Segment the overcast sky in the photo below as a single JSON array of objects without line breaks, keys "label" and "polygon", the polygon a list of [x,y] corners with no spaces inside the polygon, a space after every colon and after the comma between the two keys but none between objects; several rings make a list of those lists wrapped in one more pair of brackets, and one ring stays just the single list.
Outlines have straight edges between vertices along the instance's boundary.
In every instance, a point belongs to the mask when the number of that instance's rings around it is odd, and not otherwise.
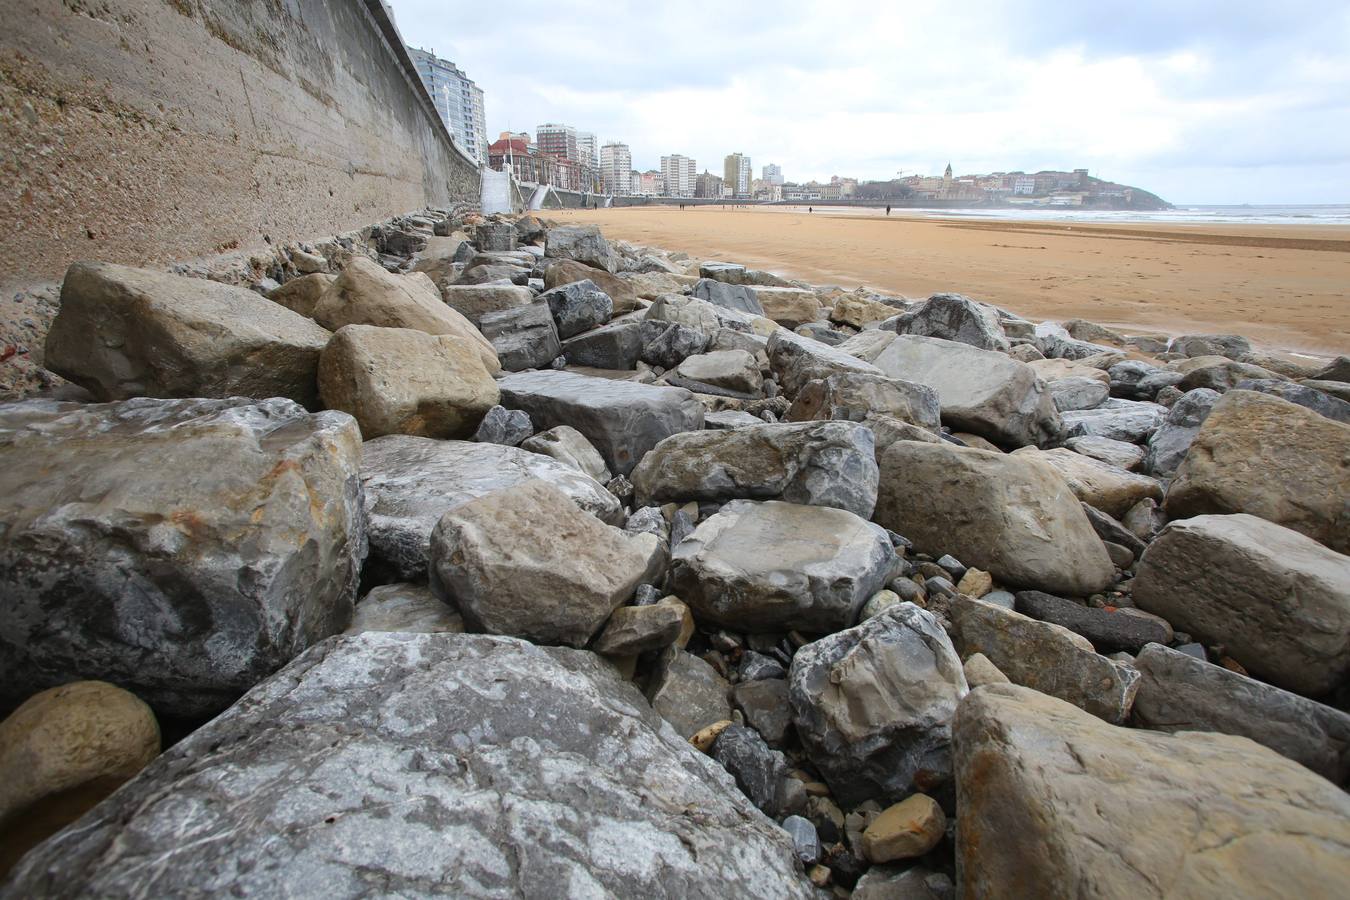
[{"label": "overcast sky", "polygon": [[683,153],[716,173],[729,152],[749,153],[757,177],[764,163],[779,163],[788,181],[827,180],[832,175],[884,180],[897,172],[939,174],[949,160],[957,173],[1087,167],[1098,177],[1144,187],[1175,203],[1350,203],[1350,0],[1034,0],[742,2],[639,2],[575,0],[452,3],[445,0],[391,0],[404,39],[454,61],[484,90],[489,138],[506,129],[532,132],[542,122],[563,122],[630,145],[637,169],[657,168],[662,154]]}]

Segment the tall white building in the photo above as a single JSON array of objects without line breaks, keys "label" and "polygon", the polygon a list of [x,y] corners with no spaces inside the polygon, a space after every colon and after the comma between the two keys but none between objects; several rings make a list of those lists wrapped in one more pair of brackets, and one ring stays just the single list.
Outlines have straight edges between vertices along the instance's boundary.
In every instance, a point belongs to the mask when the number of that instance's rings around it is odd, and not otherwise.
[{"label": "tall white building", "polygon": [[697,176],[695,160],[679,154],[661,157],[661,172],[664,179],[666,195],[674,197],[694,197]]},{"label": "tall white building", "polygon": [[576,132],[576,143],[578,155],[578,161],[594,169],[598,167],[599,161],[599,145],[595,133],[587,132]]},{"label": "tall white building", "polygon": [[455,141],[468,156],[485,165],[488,161],[488,142],[486,133],[483,91],[452,62],[435,56],[432,52],[416,48],[407,49],[438,113]]},{"label": "tall white building", "polygon": [[762,172],[762,180],[769,184],[780,186],[785,183],[780,166],[776,164],[768,164],[763,167]]},{"label": "tall white building", "polygon": [[752,177],[751,158],[739,152],[728,155],[724,162],[724,195],[740,198],[749,197]]},{"label": "tall white building", "polygon": [[631,154],[629,146],[621,142],[610,141],[600,148],[600,171],[604,192],[613,195],[631,195],[633,190]]}]

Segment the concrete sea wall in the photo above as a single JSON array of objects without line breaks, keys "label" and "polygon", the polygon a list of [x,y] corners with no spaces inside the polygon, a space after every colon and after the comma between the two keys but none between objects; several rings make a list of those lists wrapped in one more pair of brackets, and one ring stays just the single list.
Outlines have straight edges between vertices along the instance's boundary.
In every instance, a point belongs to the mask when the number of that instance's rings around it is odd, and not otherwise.
[{"label": "concrete sea wall", "polygon": [[148,265],[329,235],[423,207],[477,202],[477,166],[455,147],[424,92],[390,20],[377,0],[19,0],[7,3],[0,35],[0,220],[9,226],[0,247],[0,286],[60,277],[71,261],[85,258]]}]

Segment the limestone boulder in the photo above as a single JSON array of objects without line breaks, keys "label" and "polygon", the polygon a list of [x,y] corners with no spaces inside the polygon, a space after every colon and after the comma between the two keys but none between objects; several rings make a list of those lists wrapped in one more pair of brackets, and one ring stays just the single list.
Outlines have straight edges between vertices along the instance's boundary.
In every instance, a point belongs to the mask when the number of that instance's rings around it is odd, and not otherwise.
[{"label": "limestone boulder", "polygon": [[1180,390],[1188,391],[1200,388],[1207,388],[1223,393],[1233,388],[1242,381],[1251,379],[1270,380],[1281,380],[1282,376],[1256,365],[1220,358],[1205,357],[1197,360],[1186,360],[1176,367],[1184,376],[1177,385]]},{"label": "limestone boulder", "polygon": [[268,299],[308,318],[312,316],[315,305],[324,292],[337,276],[321,272],[317,272],[290,279],[267,294]]},{"label": "limestone boulder", "polygon": [[[172,748],[74,830],[49,842],[28,857],[6,889],[9,896],[180,896],[196,894],[368,897],[373,893],[463,896],[557,896],[561,888],[601,896],[684,897],[722,895],[730,884],[750,897],[814,897],[795,860],[791,839],[739,793],[729,775],[668,728],[632,685],[595,654],[482,635],[368,633],[327,642],[254,691],[249,698]],[[193,809],[195,827],[212,839],[183,840],[183,810]]]},{"label": "limestone boulder", "polygon": [[764,316],[766,313],[754,290],[742,285],[732,284],[709,278],[700,278],[694,285],[691,293],[694,297],[728,309],[757,316]]},{"label": "limestone boulder", "polygon": [[1199,334],[1181,336],[1172,340],[1168,350],[1193,358],[1216,356],[1235,360],[1251,351],[1250,343],[1244,336],[1228,334]]},{"label": "limestone boulder", "polygon": [[1132,473],[1122,468],[1064,448],[1043,451],[1033,447],[1016,450],[1013,455],[1050,467],[1063,479],[1078,499],[1116,518],[1122,518],[1128,510],[1143,499],[1150,498],[1160,502],[1163,498],[1163,488],[1156,479],[1143,475]]},{"label": "limestone boulder", "polygon": [[1109,398],[1098,407],[1084,410],[1067,410],[1060,413],[1065,438],[1082,437],[1100,437],[1132,443],[1145,444],[1166,420],[1168,408],[1153,402]]},{"label": "limestone boulder", "polygon": [[642,351],[640,323],[635,321],[614,322],[591,330],[584,331],[562,342],[562,352],[569,365],[614,370],[631,370],[635,368]]},{"label": "limestone boulder", "polygon": [[1286,689],[1315,697],[1331,691],[1350,671],[1350,559],[1292,530],[1247,514],[1198,516],[1169,523],[1143,554],[1134,583],[1134,600],[1140,608],[1157,614],[1207,644],[1219,644],[1251,673]]},{"label": "limestone boulder", "polygon": [[992,574],[998,583],[1070,596],[1085,596],[1105,588],[1114,579],[1114,566],[1069,486],[1049,468],[1024,458],[950,445],[902,441],[891,445],[881,457],[879,497],[873,520],[913,541],[916,550],[936,556],[946,553]]},{"label": "limestone boulder", "polygon": [[1065,440],[1065,446],[1074,452],[1128,471],[1136,471],[1143,465],[1148,451],[1137,445],[1107,438],[1093,437],[1077,437]]},{"label": "limestone boulder", "polygon": [[539,298],[539,302],[547,304],[554,319],[560,338],[564,340],[607,323],[613,314],[613,304],[610,297],[589,280],[583,280],[562,285],[546,291]]},{"label": "limestone boulder", "polygon": [[476,327],[481,327],[481,319],[487,314],[529,306],[534,300],[534,294],[528,287],[510,284],[456,285],[443,283],[438,285],[441,296],[446,305],[458,312]]},{"label": "limestone boulder", "polygon": [[940,406],[936,392],[930,387],[883,376],[852,372],[844,372],[806,383],[798,392],[786,416],[789,421],[832,420],[863,421],[873,415],[884,415],[936,433],[940,427]]},{"label": "limestone boulder", "polygon": [[0,405],[0,708],[10,708],[37,691],[76,679],[101,679],[131,690],[162,714],[190,717],[214,714],[308,646],[347,627],[366,544],[360,482],[360,435],[354,419],[339,411],[311,414],[289,400],[159,400],[144,398],[109,405],[37,401]]},{"label": "limestone boulder", "polygon": [[1234,390],[1217,402],[1197,435],[1168,490],[1165,506],[1169,518],[1187,518],[1203,514],[1249,513],[1298,531],[1341,553],[1350,553],[1350,425],[1336,422],[1296,404],[1257,392]]},{"label": "limestone boulder", "polygon": [[752,269],[740,264],[711,261],[702,263],[698,268],[701,277],[721,281],[728,284],[741,285],[790,287],[791,283],[785,279],[768,271]]},{"label": "limestone boulder", "polygon": [[595,652],[610,655],[629,655],[665,648],[675,643],[683,632],[688,614],[688,608],[675,598],[667,598],[656,603],[640,606],[625,606],[615,610],[592,647]]},{"label": "limestone boulder", "polygon": [[562,354],[562,348],[555,325],[547,304],[536,302],[529,305],[484,314],[479,321],[481,332],[491,343],[498,356],[502,370],[510,371],[544,368]]},{"label": "limestone boulder", "polygon": [[895,315],[897,311],[895,307],[863,297],[843,294],[836,299],[829,314],[830,321],[859,329],[870,323],[883,321]]},{"label": "limestone boulder", "polygon": [[815,321],[821,314],[821,308],[818,296],[813,291],[801,288],[757,286],[751,290],[763,310],[762,315],[787,328],[794,329],[801,325]]},{"label": "limestone boulder", "polygon": [[1350,424],[1350,403],[1325,392],[1295,382],[1266,379],[1247,379],[1236,383],[1235,388],[1242,390],[1250,390],[1277,396],[1288,401],[1305,407],[1326,417],[1345,424]]},{"label": "limestone boulder", "polygon": [[520,637],[539,643],[559,643],[579,647],[588,643],[615,610],[632,598],[638,584],[653,576],[663,551],[657,538],[647,533],[632,537],[582,511],[565,493],[544,481],[532,480],[476,498],[445,513],[430,536],[429,567],[432,590],[455,605],[473,630]]},{"label": "limestone boulder", "polygon": [[[655,319],[644,319],[640,325],[641,350],[640,359],[650,365],[672,370],[689,357],[702,353],[709,348],[709,334],[692,326]],[[729,346],[718,349],[747,349]],[[735,335],[742,332],[730,332]]]},{"label": "limestone boulder", "polygon": [[[566,425],[560,425],[534,435],[521,443],[521,449],[551,457],[584,473],[602,484],[607,483],[613,476],[606,466],[603,458],[591,443],[578,430]],[[602,520],[607,520],[606,516],[601,515]]]},{"label": "limestone boulder", "polygon": [[673,591],[690,606],[699,622],[711,623],[744,632],[757,633],[795,629],[807,632],[828,632],[851,626],[865,602],[891,579],[896,557],[885,530],[845,510],[772,501],[733,500],[699,524],[690,535],[671,549]]},{"label": "limestone boulder", "polygon": [[1197,733],[1168,734],[1114,727],[1058,699],[1015,685],[989,685],[972,692],[958,709],[954,727],[957,791],[956,878],[969,897],[1105,898],[1335,896],[1350,877],[1350,798],[1332,783],[1245,738]]},{"label": "limestone boulder", "polygon": [[861,373],[875,375],[884,374],[880,369],[847,352],[812,339],[784,331],[777,331],[768,339],[767,352],[771,368],[784,392],[789,398],[794,397],[809,381],[827,378],[838,373]]},{"label": "limestone boulder", "polygon": [[675,375],[682,380],[747,395],[758,396],[762,394],[763,378],[754,355],[744,350],[730,349],[697,354],[686,357],[675,369]]},{"label": "limestone boulder", "polygon": [[545,258],[570,260],[603,270],[612,274],[618,271],[619,259],[597,226],[590,225],[575,225],[571,226],[558,226],[548,229],[545,245]]},{"label": "limestone boulder", "polygon": [[243,287],[104,263],[79,262],[70,267],[62,284],[60,309],[46,338],[43,362],[48,369],[89,391],[99,402],[149,396],[163,398],[286,397],[314,410],[318,408],[317,372],[320,353],[330,336],[326,328]]},{"label": "limestone boulder", "polygon": [[1187,392],[1177,399],[1168,412],[1163,422],[1149,439],[1147,455],[1144,464],[1145,469],[1160,478],[1172,478],[1180,466],[1205,421],[1222,395],[1208,388],[1198,388]]},{"label": "limestone boulder", "polygon": [[356,605],[352,621],[343,634],[359,634],[365,632],[460,633],[464,631],[463,619],[456,610],[434,594],[425,584],[399,583],[373,587]]},{"label": "limestone boulder", "polygon": [[546,481],[569,497],[577,506],[608,524],[621,524],[624,515],[618,500],[598,481],[565,462],[523,449],[498,444],[462,441],[441,441],[409,436],[388,436],[365,442],[361,476],[369,525],[371,566],[397,580],[424,581],[427,577],[427,551],[432,530],[446,512],[476,498],[535,479]]},{"label": "limestone boulder", "polygon": [[966,344],[982,350],[1008,351],[1009,344],[996,311],[961,294],[939,293],[931,296],[917,308],[899,315],[893,321],[894,330],[901,334],[926,336]]},{"label": "limestone boulder", "polygon": [[652,386],[628,381],[617,381],[562,371],[537,371],[510,374],[498,382],[503,405],[526,411],[537,429],[546,429],[566,424],[580,431],[601,454],[610,470],[617,475],[628,475],[647,452],[664,438],[679,432],[702,430],[704,407],[689,391],[677,388]]},{"label": "limestone boulder", "polygon": [[315,321],[333,331],[354,324],[393,328],[407,328],[433,334],[445,334],[462,338],[476,344],[485,367],[491,374],[499,371],[500,365],[492,345],[467,318],[445,304],[435,286],[425,274],[397,275],[387,272],[379,265],[363,257],[353,257],[341,274],[322,295],[314,309]]},{"label": "limestone boulder", "polygon": [[794,655],[789,676],[789,696],[797,732],[807,753],[840,803],[850,807],[871,799],[883,803],[898,802],[917,789],[929,793],[949,790],[952,773],[950,725],[957,706],[968,690],[959,657],[941,626],[930,612],[902,602],[854,627],[805,645]]}]

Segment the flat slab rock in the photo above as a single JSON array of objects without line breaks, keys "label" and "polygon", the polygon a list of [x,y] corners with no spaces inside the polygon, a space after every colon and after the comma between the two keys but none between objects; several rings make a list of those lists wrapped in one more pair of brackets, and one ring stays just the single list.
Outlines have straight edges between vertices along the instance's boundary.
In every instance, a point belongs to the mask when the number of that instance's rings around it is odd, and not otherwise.
[{"label": "flat slab rock", "polygon": [[142,398],[104,405],[37,401],[0,405],[0,708],[10,708],[38,690],[78,679],[101,679],[131,690],[162,714],[193,716],[215,714],[308,646],[347,627],[366,545],[359,478],[360,436],[353,418],[337,411],[312,414],[287,399],[165,400]]},{"label": "flat slab rock", "polygon": [[387,436],[364,443],[361,479],[364,487],[372,560],[386,567],[392,575],[405,580],[424,581],[427,577],[427,547],[432,530],[446,512],[483,495],[534,479],[545,480],[565,493],[581,508],[609,524],[622,524],[623,512],[619,502],[602,484],[575,468],[550,457],[505,445],[464,441],[441,441],[411,436]]},{"label": "flat slab rock", "polygon": [[796,862],[790,837],[752,806],[725,772],[666,725],[631,684],[595,654],[479,635],[369,633],[326,641],[251,692],[244,700],[164,754],[73,828],[55,836],[26,857],[0,895],[131,897],[205,895],[334,898],[382,895],[410,897],[725,896],[730,884],[741,897],[815,897]]}]

